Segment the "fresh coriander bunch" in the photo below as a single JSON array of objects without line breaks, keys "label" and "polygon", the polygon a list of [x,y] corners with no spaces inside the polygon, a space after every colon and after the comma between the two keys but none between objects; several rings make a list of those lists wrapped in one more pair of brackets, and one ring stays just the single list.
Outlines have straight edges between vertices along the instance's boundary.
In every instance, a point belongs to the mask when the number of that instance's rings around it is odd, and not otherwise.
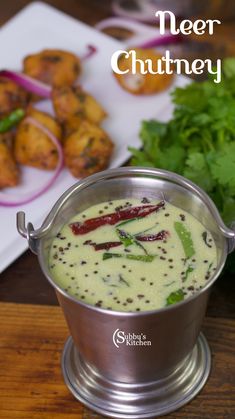
[{"label": "fresh coriander bunch", "polygon": [[228,58],[223,61],[223,76],[221,84],[217,84],[212,80],[201,82],[193,82],[183,88],[177,88],[173,91],[172,96],[175,107],[173,118],[166,124],[155,120],[143,121],[140,134],[142,142],[142,149],[129,148],[133,155],[132,160],[133,165],[157,167],[178,173],[193,181],[207,192],[218,208],[225,223],[229,224],[235,220],[235,58]]},{"label": "fresh coriander bunch", "polygon": [[225,222],[229,223],[235,219],[235,58],[228,58],[223,65],[223,79],[220,84],[216,84],[211,80],[200,82],[194,82],[183,88],[176,88],[172,95],[175,106],[173,117],[168,123],[163,123],[153,120],[143,122],[140,135],[143,145],[142,150],[130,148],[133,155],[132,163],[136,165],[157,167],[176,172],[195,182],[209,194],[219,209]]}]

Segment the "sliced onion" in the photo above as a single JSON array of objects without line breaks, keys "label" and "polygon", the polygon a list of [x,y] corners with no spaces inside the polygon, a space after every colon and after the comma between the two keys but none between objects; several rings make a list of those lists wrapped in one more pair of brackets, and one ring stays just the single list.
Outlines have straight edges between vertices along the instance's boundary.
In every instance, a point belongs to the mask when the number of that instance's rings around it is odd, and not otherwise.
[{"label": "sliced onion", "polygon": [[46,98],[50,98],[52,89],[51,86],[48,85],[38,80],[28,76],[23,73],[21,73],[9,70],[1,70],[0,72],[0,76],[2,76],[7,78],[11,80],[26,90],[39,96]]},{"label": "sliced onion", "polygon": [[145,49],[150,48],[167,45],[172,44],[176,44],[182,42],[183,39],[181,35],[180,34],[178,35],[167,34],[165,35],[157,36],[145,41],[137,46],[134,47],[139,48]]},{"label": "sliced onion", "polygon": [[[128,2],[117,0],[112,0],[112,10],[115,15],[120,17],[127,18],[142,22],[155,23],[159,21],[159,18],[155,17],[154,10],[160,10],[164,9],[168,6],[164,6],[164,2],[157,2],[153,0],[152,1],[136,0],[131,2],[135,7],[131,8],[130,6],[128,9]],[[166,14],[166,20],[169,20],[169,16]],[[172,8],[172,3],[171,6]]]},{"label": "sliced onion", "polygon": [[26,195],[20,196],[4,194],[4,192],[0,192],[0,206],[11,207],[23,205],[31,202],[40,196],[44,193],[50,188],[57,178],[61,171],[63,167],[63,152],[62,147],[58,139],[54,135],[54,134],[38,121],[31,117],[27,117],[25,120],[36,127],[44,132],[56,146],[58,154],[58,162],[55,170],[52,176],[49,181],[47,181],[44,185],[34,192]]},{"label": "sliced onion", "polygon": [[80,57],[81,61],[84,61],[90,58],[96,53],[97,53],[97,48],[94,46],[90,44],[86,46],[87,50],[84,55]]},{"label": "sliced onion", "polygon": [[122,18],[112,17],[103,20],[97,23],[95,26],[96,29],[101,30],[114,27],[115,28],[122,28],[133,32],[136,34],[143,34],[152,31],[156,30],[155,29],[154,27],[140,22],[137,22],[127,18]]},{"label": "sliced onion", "polygon": [[[128,45],[131,44],[131,46],[144,49],[147,48],[151,48],[171,44],[175,44],[181,42],[183,38],[180,34],[178,35],[172,35],[171,33],[167,33],[164,35],[159,35],[161,34],[156,35],[156,30],[154,26],[147,25],[143,23],[130,20],[126,18],[119,18],[113,17],[115,18],[108,18],[103,20],[96,25],[96,29],[101,30],[106,29],[111,27],[122,28],[133,32],[134,36],[128,39]],[[149,39],[145,40],[140,44],[140,38],[141,36],[145,38],[148,33],[149,35]],[[135,45],[135,39],[139,41]],[[131,41],[133,37],[133,42]]]},{"label": "sliced onion", "polygon": [[[33,93],[37,95],[38,96],[49,99],[51,97],[52,87],[49,85],[31,77],[23,73],[13,71],[9,70],[1,70],[0,72],[0,76],[6,77],[7,78],[11,80],[24,89],[31,93]],[[87,45],[87,49],[86,53],[82,56],[81,57],[81,61],[84,61],[90,58],[97,52],[97,48],[95,46],[91,45]]]}]

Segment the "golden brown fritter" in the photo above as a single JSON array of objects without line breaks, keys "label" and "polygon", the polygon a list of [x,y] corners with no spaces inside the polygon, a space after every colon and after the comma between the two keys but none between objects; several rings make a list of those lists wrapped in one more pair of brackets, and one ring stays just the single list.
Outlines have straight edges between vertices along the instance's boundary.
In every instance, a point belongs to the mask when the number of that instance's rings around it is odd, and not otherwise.
[{"label": "golden brown fritter", "polygon": [[112,142],[105,131],[99,127],[87,121],[82,121],[78,130],[74,132],[65,140],[64,149],[65,164],[74,176],[78,178],[87,176],[104,169],[107,167],[114,147]]},{"label": "golden brown fritter", "polygon": [[54,118],[47,114],[32,108],[30,108],[25,118],[21,122],[18,127],[15,140],[14,151],[16,161],[21,164],[36,167],[42,169],[50,170],[55,168],[58,162],[58,153],[56,147],[49,137],[41,130],[28,121],[27,120],[27,116],[32,117],[43,125],[53,133],[59,141],[61,141],[62,133],[61,128]]},{"label": "golden brown fritter", "polygon": [[[132,58],[130,55],[127,59],[124,54],[120,56],[118,62],[118,66],[121,71],[129,70],[129,72],[125,74],[121,74],[113,73],[116,79],[122,88],[127,91],[134,94],[140,95],[157,93],[168,88],[172,82],[174,75],[172,74],[152,74],[148,72],[147,74],[141,74],[140,69],[139,63],[137,63],[137,69],[136,74],[131,74],[132,62]],[[136,52],[136,58],[144,61],[147,59],[151,60],[153,64],[153,71],[157,71],[157,59],[162,59],[162,54],[158,53],[152,49],[147,49],[133,48]],[[162,62],[162,67],[165,71],[165,64],[166,63]]]},{"label": "golden brown fritter", "polygon": [[35,54],[33,54],[26,57],[23,62],[23,70],[26,74],[47,84],[55,86],[72,85],[75,81],[80,73],[81,69],[80,62],[79,58],[72,53],[65,51],[54,49],[47,49]]},{"label": "golden brown fritter", "polygon": [[0,133],[0,143],[2,143],[6,145],[7,145],[7,147],[11,150],[13,149],[14,135],[14,131],[12,130],[10,130],[4,133]]},{"label": "golden brown fritter", "polygon": [[64,134],[65,138],[66,138],[70,135],[75,131],[77,131],[81,124],[85,119],[80,115],[73,115],[63,124]]},{"label": "golden brown fritter", "polygon": [[28,94],[20,87],[12,81],[7,79],[8,78],[0,77],[0,117],[3,117],[10,113],[14,110],[18,108],[25,108],[27,104],[28,100]]},{"label": "golden brown fritter", "polygon": [[106,117],[106,113],[99,103],[89,94],[83,91],[80,86],[76,86],[72,87],[65,86],[61,88],[54,88],[52,94],[52,99],[55,112],[57,117],[60,122],[65,123],[72,117],[75,116],[81,117],[89,120],[94,123],[99,124]]},{"label": "golden brown fritter", "polygon": [[19,182],[19,171],[16,163],[12,153],[6,143],[0,141],[0,188],[11,187],[16,186]]}]

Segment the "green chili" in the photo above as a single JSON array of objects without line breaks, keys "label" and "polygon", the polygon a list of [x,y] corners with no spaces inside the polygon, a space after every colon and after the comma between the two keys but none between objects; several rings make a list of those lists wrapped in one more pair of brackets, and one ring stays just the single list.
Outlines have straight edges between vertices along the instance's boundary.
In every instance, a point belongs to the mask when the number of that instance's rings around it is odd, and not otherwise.
[{"label": "green chili", "polygon": [[191,258],[195,253],[195,251],[193,243],[191,236],[191,234],[181,222],[175,222],[174,225],[175,230],[182,244],[186,258]]},{"label": "green chili", "polygon": [[113,253],[105,252],[104,254],[103,252],[103,256],[102,259],[105,260],[113,258],[120,258],[125,256],[125,255],[117,253]]},{"label": "green chili", "polygon": [[19,123],[24,116],[25,115],[25,111],[22,109],[17,109],[12,112],[6,117],[0,121],[0,133],[3,133],[9,130],[13,127]]},{"label": "green chili", "polygon": [[111,259],[112,258],[120,258],[122,257],[130,260],[134,260],[146,262],[152,262],[156,256],[154,255],[140,255],[128,254],[114,253],[107,252],[103,253],[103,260]]},{"label": "green chili", "polygon": [[147,262],[152,262],[154,260],[155,256],[156,255],[141,255],[127,254],[126,257],[127,259],[140,261]]}]

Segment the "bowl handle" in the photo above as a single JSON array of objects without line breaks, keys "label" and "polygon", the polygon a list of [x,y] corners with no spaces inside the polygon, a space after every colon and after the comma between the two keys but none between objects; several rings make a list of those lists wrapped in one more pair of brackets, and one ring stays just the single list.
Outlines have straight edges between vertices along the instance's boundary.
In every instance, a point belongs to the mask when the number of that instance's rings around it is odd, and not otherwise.
[{"label": "bowl handle", "polygon": [[27,239],[30,250],[34,253],[37,254],[39,238],[40,240],[47,232],[49,228],[49,226],[45,227],[46,228],[41,227],[40,229],[36,230],[34,228],[32,223],[30,221],[26,226],[25,217],[25,212],[21,211],[17,213],[17,218],[16,222],[18,231],[21,236]]},{"label": "bowl handle", "polygon": [[235,247],[235,221],[230,225],[230,229],[226,229],[226,232],[224,232],[227,238],[228,242],[228,253],[230,253],[234,251]]}]

